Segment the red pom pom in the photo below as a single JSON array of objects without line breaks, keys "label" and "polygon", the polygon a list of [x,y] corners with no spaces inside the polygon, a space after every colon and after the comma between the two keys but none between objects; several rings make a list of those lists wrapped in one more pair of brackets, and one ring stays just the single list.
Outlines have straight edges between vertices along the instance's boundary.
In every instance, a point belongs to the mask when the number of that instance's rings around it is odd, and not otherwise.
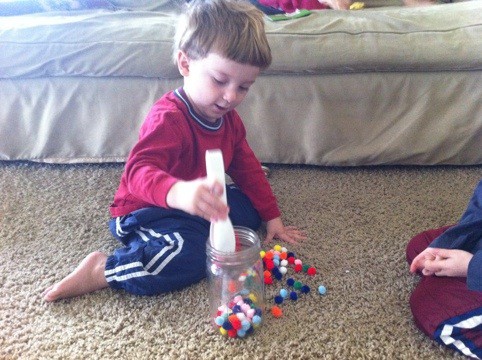
[{"label": "red pom pom", "polygon": [[294,264],[295,258],[294,256],[291,256],[287,258],[289,264]]},{"label": "red pom pom", "polygon": [[307,273],[308,275],[313,276],[316,274],[316,268],[312,267],[310,267],[309,269],[308,267]]},{"label": "red pom pom", "polygon": [[229,337],[234,338],[238,337],[237,336],[237,330],[233,328],[233,329],[228,330],[228,332],[227,332]]},{"label": "red pom pom", "polygon": [[277,318],[281,317],[283,313],[282,314],[282,310],[281,308],[277,306],[273,306],[271,309],[271,312],[273,316]]},{"label": "red pom pom", "polygon": [[234,314],[233,314],[228,317],[228,320],[231,324],[233,328],[233,329],[237,330],[241,329],[242,325],[241,322],[238,317]]},{"label": "red pom pom", "polygon": [[265,263],[265,265],[268,270],[272,270],[275,266],[274,262],[271,260],[266,260]]},{"label": "red pom pom", "polygon": [[273,279],[270,277],[265,277],[264,279],[264,283],[268,285],[273,284]]},{"label": "red pom pom", "polygon": [[296,264],[294,268],[295,272],[301,272],[302,270],[302,265],[300,264]]}]

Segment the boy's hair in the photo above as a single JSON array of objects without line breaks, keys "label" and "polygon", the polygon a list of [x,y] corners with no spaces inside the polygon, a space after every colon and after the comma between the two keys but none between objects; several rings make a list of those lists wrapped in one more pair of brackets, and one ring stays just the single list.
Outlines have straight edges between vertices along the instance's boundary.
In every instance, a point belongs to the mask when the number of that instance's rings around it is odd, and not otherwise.
[{"label": "boy's hair", "polygon": [[239,63],[255,66],[264,69],[270,65],[272,58],[270,49],[265,32],[263,13],[246,0],[193,0],[187,4],[186,10],[178,25],[174,45],[174,57],[176,61],[178,49],[184,51],[189,58],[196,60],[204,58],[212,51],[222,56]]}]

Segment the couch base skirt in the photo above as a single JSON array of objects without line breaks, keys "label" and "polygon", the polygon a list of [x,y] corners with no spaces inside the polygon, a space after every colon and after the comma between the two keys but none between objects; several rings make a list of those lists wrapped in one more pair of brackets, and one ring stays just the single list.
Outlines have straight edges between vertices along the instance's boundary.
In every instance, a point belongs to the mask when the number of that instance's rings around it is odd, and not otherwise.
[{"label": "couch base skirt", "polygon": [[[360,73],[356,74],[261,76],[252,87],[245,101],[239,108],[248,132],[248,140],[261,161],[268,163],[301,164],[339,166],[382,165],[465,165],[482,164],[482,71],[463,72],[391,73]],[[143,78],[79,78],[0,79],[0,95],[2,102],[0,109],[0,160],[26,160],[55,163],[120,162],[125,160],[136,140],[140,126],[151,105],[164,93],[181,85],[181,81]]]}]

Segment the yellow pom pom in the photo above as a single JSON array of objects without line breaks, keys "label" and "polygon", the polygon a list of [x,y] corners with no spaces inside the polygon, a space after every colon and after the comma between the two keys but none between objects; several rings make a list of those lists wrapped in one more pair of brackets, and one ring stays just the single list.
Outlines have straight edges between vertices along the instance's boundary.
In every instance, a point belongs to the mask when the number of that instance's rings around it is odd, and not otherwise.
[{"label": "yellow pom pom", "polygon": [[254,303],[258,302],[257,301],[257,298],[255,294],[254,293],[250,293],[248,296],[249,299]]},{"label": "yellow pom pom", "polygon": [[282,247],[278,244],[276,245],[275,245],[273,249],[276,251],[281,251]]},{"label": "yellow pom pom", "polygon": [[349,9],[352,10],[360,10],[364,8],[365,7],[365,3],[363,2],[355,2],[353,3],[352,3]]},{"label": "yellow pom pom", "polygon": [[227,336],[228,332],[227,330],[222,327],[219,328],[220,333],[224,336]]},{"label": "yellow pom pom", "polygon": [[261,250],[260,253],[260,257],[263,258],[265,257],[266,253],[264,250]]}]

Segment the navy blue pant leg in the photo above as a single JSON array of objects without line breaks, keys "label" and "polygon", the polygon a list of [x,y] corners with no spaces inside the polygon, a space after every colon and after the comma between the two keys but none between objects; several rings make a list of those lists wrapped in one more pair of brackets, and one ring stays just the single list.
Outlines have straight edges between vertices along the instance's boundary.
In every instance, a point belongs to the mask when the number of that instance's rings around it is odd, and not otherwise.
[{"label": "navy blue pant leg", "polygon": [[169,210],[155,207],[138,210],[124,217],[112,219],[109,225],[112,232],[125,246],[116,250],[107,260],[105,275],[110,287],[117,289],[123,289],[131,293],[139,295],[154,295],[183,288],[199,281],[206,276],[206,243],[209,232],[209,222],[202,219],[177,210]]},{"label": "navy blue pant leg", "polygon": [[230,212],[229,216],[234,226],[242,226],[247,227],[255,231],[259,229],[262,221],[258,213],[254,208],[251,202],[247,196],[237,187],[233,184],[229,184],[226,188],[227,201],[230,208]]},{"label": "navy blue pant leg", "polygon": [[[190,215],[180,210],[167,209],[153,207],[138,210],[128,215],[112,219],[109,223],[110,231],[125,246],[116,250],[107,260],[105,275],[110,287],[117,289],[123,289],[128,292],[139,295],[154,295],[183,288],[199,281],[206,276],[206,244],[209,234],[209,222],[199,217]],[[226,189],[232,224],[236,226],[244,226],[257,231],[261,223],[261,219],[248,198],[235,185],[229,185]]]}]

